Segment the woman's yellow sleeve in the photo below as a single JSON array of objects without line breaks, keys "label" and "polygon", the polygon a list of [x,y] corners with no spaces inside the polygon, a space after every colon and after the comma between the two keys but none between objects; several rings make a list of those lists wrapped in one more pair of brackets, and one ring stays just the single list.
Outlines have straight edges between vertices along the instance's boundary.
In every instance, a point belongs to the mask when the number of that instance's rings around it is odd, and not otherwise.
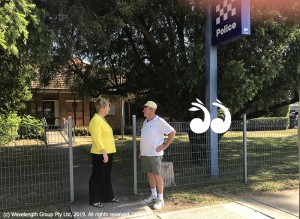
[{"label": "woman's yellow sleeve", "polygon": [[97,121],[98,122],[93,123],[91,127],[89,128],[90,130],[91,135],[93,142],[94,146],[96,146],[96,147],[99,151],[99,152],[104,149],[105,149],[102,136],[101,123]]}]

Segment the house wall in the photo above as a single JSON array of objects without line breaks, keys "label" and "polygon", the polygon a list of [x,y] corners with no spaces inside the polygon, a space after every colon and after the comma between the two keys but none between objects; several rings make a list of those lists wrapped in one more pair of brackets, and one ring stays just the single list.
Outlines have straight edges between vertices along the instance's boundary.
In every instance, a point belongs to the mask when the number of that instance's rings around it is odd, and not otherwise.
[{"label": "house wall", "polygon": [[[35,103],[34,105],[36,108],[34,116],[40,119],[45,118],[44,111],[44,106],[43,102],[46,101],[53,102],[54,106],[54,123],[49,125],[55,125],[63,127],[63,118],[67,119],[70,115],[73,120],[73,125],[80,126],[88,126],[91,118],[94,114],[93,106],[91,98],[87,97],[75,97],[75,104],[74,101],[74,96],[72,93],[60,92],[62,93],[54,92],[52,93],[48,91],[46,92],[33,92],[33,97],[31,101]],[[119,98],[110,98],[111,106],[111,114],[105,117],[108,122],[114,129],[117,128],[117,129],[121,127],[121,102]],[[57,99],[51,99],[51,93],[55,98]]]},{"label": "house wall", "polygon": [[39,118],[43,118],[43,113],[42,108],[43,110],[42,99],[42,95],[36,95],[36,98],[35,96],[34,100],[36,104],[37,109],[37,113],[36,117]]},{"label": "house wall", "polygon": [[[116,129],[121,127],[122,110],[121,109],[121,100],[119,99],[110,99],[111,105],[111,110],[110,114],[106,116],[106,119],[113,129]],[[111,115],[111,112],[114,111],[114,115]]]}]

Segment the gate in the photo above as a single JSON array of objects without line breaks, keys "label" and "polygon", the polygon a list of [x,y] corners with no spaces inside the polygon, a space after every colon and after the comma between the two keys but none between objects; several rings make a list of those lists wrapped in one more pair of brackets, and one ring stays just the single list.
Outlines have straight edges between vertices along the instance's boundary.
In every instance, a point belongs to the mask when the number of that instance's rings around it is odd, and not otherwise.
[{"label": "gate", "polygon": [[[70,127],[67,134],[61,129],[54,126],[50,126],[46,124],[40,125],[22,125],[17,126],[0,124],[0,210],[14,208],[44,204],[56,202],[69,201],[73,199],[73,180],[72,160],[72,142],[68,136],[72,136],[72,130]],[[68,121],[68,127],[72,126],[71,116]]]}]

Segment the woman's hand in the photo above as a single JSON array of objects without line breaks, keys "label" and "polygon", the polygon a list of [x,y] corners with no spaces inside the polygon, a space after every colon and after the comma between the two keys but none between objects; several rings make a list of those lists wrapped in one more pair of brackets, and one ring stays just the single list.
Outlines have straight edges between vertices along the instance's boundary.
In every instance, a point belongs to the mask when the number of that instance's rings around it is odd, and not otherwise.
[{"label": "woman's hand", "polygon": [[103,162],[106,163],[107,163],[109,159],[105,149],[104,149],[101,151],[103,155]]},{"label": "woman's hand", "polygon": [[104,156],[103,162],[106,163],[107,163],[109,159],[107,154],[104,155],[103,153],[103,158]]}]

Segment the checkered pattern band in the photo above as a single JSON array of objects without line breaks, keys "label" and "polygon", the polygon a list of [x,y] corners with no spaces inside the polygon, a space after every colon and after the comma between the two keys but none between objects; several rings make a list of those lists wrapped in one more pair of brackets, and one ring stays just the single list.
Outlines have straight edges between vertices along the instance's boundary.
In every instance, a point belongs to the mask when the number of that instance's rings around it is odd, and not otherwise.
[{"label": "checkered pattern band", "polygon": [[229,17],[230,16],[234,16],[236,13],[236,6],[235,8],[233,3],[237,0],[224,0],[223,3],[224,4],[218,4],[216,7],[216,12],[220,14],[219,15],[216,19],[216,25],[220,24],[223,21],[227,20]]}]

